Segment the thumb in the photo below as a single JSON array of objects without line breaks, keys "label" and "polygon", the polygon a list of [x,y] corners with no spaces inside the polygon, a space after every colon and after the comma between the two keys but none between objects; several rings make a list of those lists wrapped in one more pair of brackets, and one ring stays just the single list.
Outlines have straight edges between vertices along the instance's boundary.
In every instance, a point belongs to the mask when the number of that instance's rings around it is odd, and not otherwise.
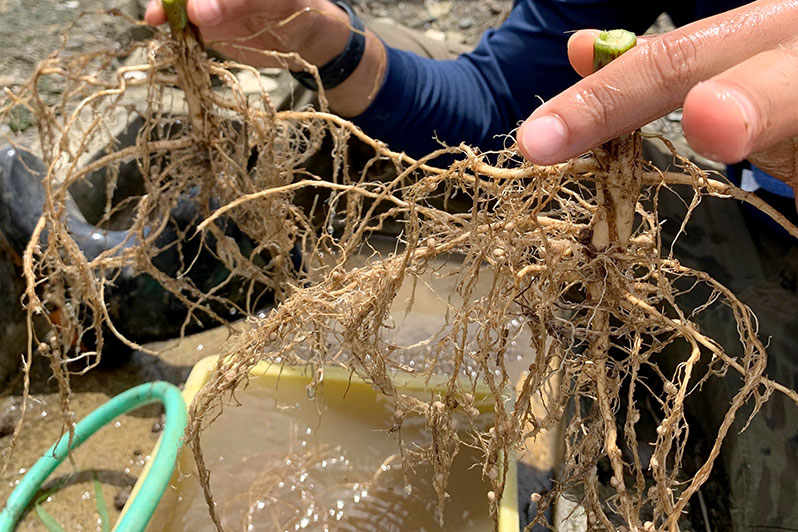
[{"label": "thumb", "polygon": [[585,77],[589,75],[593,72],[593,50],[594,42],[600,32],[599,30],[588,29],[578,31],[569,38],[567,46],[568,56],[570,63],[573,68],[580,76]]},{"label": "thumb", "polygon": [[190,20],[200,27],[211,27],[216,26],[222,23],[227,19],[234,18],[230,15],[238,14],[232,12],[239,11],[240,6],[244,2],[227,2],[225,6],[218,0],[191,0],[188,4],[187,12]]}]

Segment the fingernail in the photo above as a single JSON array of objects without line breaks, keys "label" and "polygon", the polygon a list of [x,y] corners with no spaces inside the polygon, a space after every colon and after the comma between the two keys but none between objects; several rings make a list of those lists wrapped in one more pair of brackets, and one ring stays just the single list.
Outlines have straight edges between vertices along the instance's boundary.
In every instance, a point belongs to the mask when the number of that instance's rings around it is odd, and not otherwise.
[{"label": "fingernail", "polygon": [[[738,161],[749,154],[759,132],[758,113],[750,97],[738,87],[723,80],[709,80],[697,85],[691,92],[699,95],[698,101],[702,101],[703,106],[701,110],[714,121],[717,130],[712,137],[721,141],[715,140],[701,150],[702,155],[720,161],[729,163]],[[687,101],[685,105],[685,117],[690,109]],[[691,131],[694,140],[698,140],[695,133]],[[685,122],[685,132],[689,124]]]},{"label": "fingernail", "polygon": [[722,98],[734,102],[745,125],[746,131],[750,135],[750,131],[756,116],[756,111],[750,98],[733,88],[724,88]]},{"label": "fingernail", "polygon": [[573,43],[576,40],[585,36],[589,36],[594,40],[601,31],[589,29],[584,30],[579,30],[571,34],[567,42],[567,48],[569,51]]},{"label": "fingernail", "polygon": [[566,147],[567,137],[565,123],[556,115],[543,115],[524,124],[520,131],[521,136],[520,143],[526,155],[531,159],[542,164],[552,164],[559,161],[554,157]]},{"label": "fingernail", "polygon": [[221,22],[221,15],[222,17],[221,7],[218,0],[203,0],[205,1],[195,3],[194,13],[198,25],[205,26],[212,26]]}]

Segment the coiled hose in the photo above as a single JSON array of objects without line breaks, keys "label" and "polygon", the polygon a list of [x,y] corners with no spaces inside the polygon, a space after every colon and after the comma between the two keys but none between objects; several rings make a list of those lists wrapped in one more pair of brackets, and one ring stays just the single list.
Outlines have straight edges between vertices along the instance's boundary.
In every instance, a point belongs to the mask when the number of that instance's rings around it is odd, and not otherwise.
[{"label": "coiled hose", "polygon": [[121,415],[151,403],[161,402],[165,409],[166,421],[159,446],[151,467],[138,492],[121,519],[114,528],[115,532],[140,532],[144,530],[170,481],[187,424],[187,409],[180,390],[174,385],[164,382],[153,382],[137,386],[116,396],[92,412],[76,425],[71,445],[69,433],[64,434],[31,468],[8,498],[0,517],[0,532],[13,532],[19,519],[47,478],[66,457],[71,450],[77,448],[99,429]]}]

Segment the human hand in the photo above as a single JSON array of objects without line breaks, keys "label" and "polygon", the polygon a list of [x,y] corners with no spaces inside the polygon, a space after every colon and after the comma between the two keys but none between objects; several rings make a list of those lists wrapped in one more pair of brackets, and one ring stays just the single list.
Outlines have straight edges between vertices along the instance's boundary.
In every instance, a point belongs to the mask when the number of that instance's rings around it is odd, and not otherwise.
[{"label": "human hand", "polygon": [[685,136],[695,151],[720,162],[733,163],[746,158],[770,174],[798,189],[798,33],[798,0],[771,0],[754,2],[738,9],[705,19],[660,36],[641,39],[638,45],[596,73],[592,74],[592,51],[596,30],[581,31],[570,37],[568,51],[571,64],[584,79],[539,107],[520,128],[517,137],[521,152],[530,160],[539,164],[558,163],[641,126],[683,105],[683,125]]},{"label": "human hand", "polygon": [[[296,52],[304,59],[312,64],[323,65],[342,51],[349,36],[349,26],[347,14],[326,0],[189,0],[187,7],[188,17],[200,30],[204,40],[208,42],[219,41],[213,44],[214,49],[236,60],[260,67],[279,66],[277,62],[262,51]],[[155,26],[165,23],[166,17],[161,0],[150,0],[145,15],[146,22]]]},{"label": "human hand", "polygon": [[[278,66],[301,70],[302,64],[275,60],[264,51],[295,52],[304,60],[317,66],[323,66],[341,53],[346,46],[351,30],[347,13],[328,0],[188,0],[187,9],[188,17],[199,29],[205,42],[210,42],[214,49],[235,60],[259,67]],[[331,109],[345,117],[354,117],[363,112],[372,101],[384,77],[385,49],[380,40],[367,29],[365,48],[362,59],[350,76],[339,85],[325,92]],[[161,0],[150,0],[145,15],[145,21],[153,26],[167,22]]]}]

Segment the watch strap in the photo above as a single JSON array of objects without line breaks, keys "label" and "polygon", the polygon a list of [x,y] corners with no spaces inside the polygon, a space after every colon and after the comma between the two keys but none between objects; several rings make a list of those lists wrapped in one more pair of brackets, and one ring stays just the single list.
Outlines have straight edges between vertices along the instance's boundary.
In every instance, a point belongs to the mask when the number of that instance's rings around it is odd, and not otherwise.
[{"label": "watch strap", "polygon": [[[322,66],[318,68],[318,73],[325,91],[331,89],[339,85],[352,74],[359,64],[364,54],[366,43],[365,28],[363,23],[348,3],[343,0],[336,0],[332,2],[345,11],[349,17],[350,33],[346,46],[340,54]],[[307,88],[315,91],[319,90],[316,79],[311,73],[304,71],[291,71],[291,75],[302,85]]]}]

